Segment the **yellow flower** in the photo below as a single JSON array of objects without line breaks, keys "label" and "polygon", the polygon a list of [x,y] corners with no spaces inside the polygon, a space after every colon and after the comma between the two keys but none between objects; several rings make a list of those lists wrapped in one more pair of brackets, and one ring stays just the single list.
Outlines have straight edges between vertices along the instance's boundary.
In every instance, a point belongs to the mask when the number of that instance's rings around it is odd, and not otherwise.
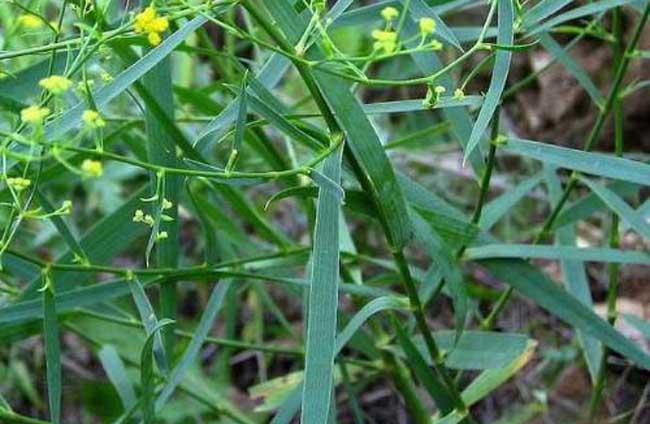
[{"label": "yellow flower", "polygon": [[7,178],[6,180],[7,184],[15,190],[17,191],[21,191],[27,188],[31,185],[31,180],[20,177],[16,177],[14,178]]},{"label": "yellow flower", "polygon": [[158,233],[156,237],[157,240],[163,240],[168,238],[168,233],[166,231],[162,231]]},{"label": "yellow flower", "polygon": [[446,92],[446,88],[443,86],[442,86],[439,85],[434,88],[434,92],[438,95],[440,95]]},{"label": "yellow flower", "polygon": [[434,33],[436,28],[436,23],[432,18],[428,18],[424,17],[419,20],[419,26],[420,32],[424,35],[429,35]]},{"label": "yellow flower", "polygon": [[99,113],[94,110],[85,110],[82,115],[82,120],[87,127],[95,129],[105,127],[106,123]]},{"label": "yellow flower", "polygon": [[112,81],[113,80],[113,76],[109,73],[104,70],[102,70],[100,74],[100,78],[101,78],[103,82],[108,83]]},{"label": "yellow flower", "polygon": [[81,167],[82,173],[83,171],[84,176],[91,178],[99,178],[103,173],[103,164],[99,161],[89,159],[85,159],[82,163]]},{"label": "yellow flower", "polygon": [[137,209],[139,210],[136,210],[132,219],[133,222],[143,222],[144,220],[144,213],[141,209]]},{"label": "yellow flower", "polygon": [[396,8],[389,6],[387,7],[386,7],[381,11],[381,15],[385,20],[390,22],[391,21],[395,18],[399,16],[399,12]]},{"label": "yellow flower", "polygon": [[39,85],[43,88],[51,92],[52,94],[57,95],[61,94],[68,90],[72,85],[72,81],[65,77],[57,75],[53,75],[51,76],[40,80]]},{"label": "yellow flower", "polygon": [[163,198],[162,203],[162,209],[165,210],[169,209],[173,207],[173,203],[167,199],[165,198]]},{"label": "yellow flower", "polygon": [[397,33],[392,31],[388,31],[376,29],[372,32],[372,36],[376,41],[374,45],[375,49],[382,49],[389,53],[393,52],[397,46]]},{"label": "yellow flower", "polygon": [[50,109],[36,105],[33,105],[21,110],[21,118],[23,122],[32,124],[36,125],[41,124],[46,117],[50,114]]},{"label": "yellow flower", "polygon": [[453,98],[457,100],[463,100],[465,97],[465,95],[462,89],[458,88],[454,91],[454,93]]},{"label": "yellow flower", "polygon": [[18,23],[19,25],[29,29],[37,29],[43,26],[43,21],[35,15],[31,14],[25,14],[18,17]]},{"label": "yellow flower", "polygon": [[72,201],[70,200],[67,200],[63,201],[61,206],[59,210],[61,214],[68,214],[71,212],[72,206]]},{"label": "yellow flower", "polygon": [[135,17],[134,27],[135,33],[146,33],[148,37],[148,40],[151,45],[156,46],[161,43],[161,34],[167,30],[169,26],[169,20],[165,17],[159,17],[156,10],[153,6],[149,6],[142,12]]}]

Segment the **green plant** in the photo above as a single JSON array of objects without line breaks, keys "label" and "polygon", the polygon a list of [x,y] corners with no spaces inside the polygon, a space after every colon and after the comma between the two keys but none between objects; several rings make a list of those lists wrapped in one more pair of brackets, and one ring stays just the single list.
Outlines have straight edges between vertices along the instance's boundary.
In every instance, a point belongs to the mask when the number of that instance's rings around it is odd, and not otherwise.
[{"label": "green plant", "polygon": [[[101,396],[119,398],[122,406],[101,412],[92,400],[81,415],[119,422],[195,420],[221,422],[288,422],[299,414],[305,423],[336,422],[337,405],[347,404],[354,423],[366,422],[358,394],[371,384],[390,384],[401,397],[414,423],[482,423],[471,407],[493,394],[537,355],[533,334],[496,331],[496,324],[516,292],[573,327],[593,386],[589,415],[596,418],[607,384],[608,356],[617,352],[641,370],[650,368],[650,355],[615,329],[620,264],[650,265],[647,252],[620,249],[622,223],[645,240],[650,239],[646,204],[634,208],[624,197],[635,198],[650,181],[650,164],[625,156],[623,108],[628,94],[644,88],[643,82],[626,83],[630,62],[646,56],[637,46],[647,21],[650,5],[622,0],[600,0],[582,5],[567,1],[543,0],[533,5],[509,0],[483,2],[404,0],[355,5],[353,1],[225,0],[164,0],[128,6],[109,0],[12,1],[0,4],[3,48],[0,52],[0,131],[2,166],[0,265],[0,338],[5,344],[7,388],[16,380],[20,340],[42,333],[48,408],[32,393],[29,406],[53,423],[62,422],[65,408],[62,332],[76,335],[98,360],[115,390]],[[514,55],[524,55],[543,48],[575,78],[591,99],[598,114],[582,150],[519,138],[499,121],[511,98],[546,72],[548,65],[515,82],[508,79]],[[435,193],[394,164],[424,141],[418,156],[454,142],[472,174],[461,196],[472,201],[463,208]],[[612,81],[605,95],[569,53],[577,41],[589,38],[612,46]],[[521,236],[503,243],[504,232],[494,225],[510,216],[512,209],[541,184],[545,186],[542,205],[550,210],[542,223],[529,213]],[[238,383],[231,362],[238,352],[254,352],[258,371],[247,391],[263,402],[255,408],[236,405],[227,392]],[[585,262],[608,263],[607,321],[595,315]],[[606,211],[607,247],[578,247],[575,225]],[[493,176],[498,170],[514,182],[525,170],[497,166],[501,154],[513,155],[535,172],[490,201]],[[12,409],[10,393],[0,393],[0,421],[42,423]],[[524,422],[546,410],[541,394],[504,421]],[[615,131],[615,154],[593,152],[611,114]],[[445,305],[444,296],[451,300],[450,330],[432,329],[433,308]],[[463,19],[466,6],[481,12],[482,25],[466,27],[445,23],[447,17]],[[540,267],[540,259],[561,263],[564,286],[558,284]],[[507,287],[496,292],[475,281],[477,267]],[[199,367],[205,345],[219,346],[210,368]],[[635,23],[630,35],[623,32],[623,10],[630,9]],[[364,96],[377,91],[401,100],[363,102]],[[200,313],[179,314],[192,292]],[[485,73],[491,75],[483,93],[469,94]],[[273,213],[292,198],[285,222]],[[279,372],[268,364],[280,358],[291,359]],[[407,125],[391,125],[387,115],[402,116]],[[379,132],[401,135],[384,143]],[[288,310],[300,309],[301,326]],[[406,99],[403,94],[420,89],[419,97]],[[346,393],[344,402],[335,395],[337,387]],[[218,322],[222,337],[210,336]],[[571,171],[564,181],[558,167]]]}]

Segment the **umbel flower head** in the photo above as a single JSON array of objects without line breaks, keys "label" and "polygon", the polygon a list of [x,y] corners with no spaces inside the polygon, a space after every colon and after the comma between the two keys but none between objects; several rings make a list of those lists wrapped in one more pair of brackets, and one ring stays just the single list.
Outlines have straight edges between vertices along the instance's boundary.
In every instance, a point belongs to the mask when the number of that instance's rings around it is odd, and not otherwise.
[{"label": "umbel flower head", "polygon": [[88,128],[96,129],[100,128],[105,127],[106,123],[99,113],[94,110],[85,110],[82,115],[82,120]]},{"label": "umbel flower head", "polygon": [[21,110],[21,119],[23,122],[35,125],[41,124],[46,117],[50,114],[50,109],[36,105],[33,105]]},{"label": "umbel flower head", "polygon": [[82,163],[81,170],[84,176],[90,178],[98,178],[102,176],[103,172],[103,164],[99,161],[89,159],[85,159]]},{"label": "umbel flower head", "polygon": [[396,8],[389,6],[382,9],[381,14],[381,15],[385,20],[389,22],[399,16],[399,12]]},{"label": "umbel flower head", "polygon": [[148,40],[151,45],[156,46],[162,41],[161,34],[167,30],[169,26],[169,22],[167,18],[158,16],[156,9],[152,6],[149,6],[142,12],[138,14],[135,18],[134,28],[136,33],[146,33],[148,37]]},{"label": "umbel flower head", "polygon": [[39,85],[43,88],[47,90],[54,95],[59,95],[70,89],[72,85],[72,81],[67,78],[63,76],[57,75],[52,75],[52,76],[39,80]]},{"label": "umbel flower head", "polygon": [[16,191],[21,191],[27,189],[31,184],[31,180],[20,177],[11,177],[6,179],[7,184]]},{"label": "umbel flower head", "polygon": [[372,31],[372,36],[375,41],[374,45],[375,49],[383,49],[387,53],[392,53],[396,49],[397,45],[397,33],[392,31],[388,31],[376,29]]},{"label": "umbel flower head", "polygon": [[43,26],[43,21],[35,15],[31,14],[25,14],[18,17],[18,24],[23,27],[29,29],[37,29]]},{"label": "umbel flower head", "polygon": [[426,35],[430,35],[434,33],[436,29],[436,22],[431,18],[424,17],[419,20],[419,27],[421,34]]}]

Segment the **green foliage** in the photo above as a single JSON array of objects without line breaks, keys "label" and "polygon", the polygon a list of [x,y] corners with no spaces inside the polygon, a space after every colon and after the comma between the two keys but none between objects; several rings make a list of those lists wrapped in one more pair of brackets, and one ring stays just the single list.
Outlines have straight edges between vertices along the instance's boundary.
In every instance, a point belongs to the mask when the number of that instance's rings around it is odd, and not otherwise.
[{"label": "green foliage", "polygon": [[[650,266],[650,253],[620,248],[623,232],[646,243],[650,238],[649,203],[638,202],[642,188],[650,184],[650,164],[625,150],[623,110],[628,94],[645,87],[648,81],[626,83],[631,62],[648,57],[637,45],[650,11],[650,5],[628,0],[599,0],[586,4],[564,0],[517,1],[413,0],[358,2],[351,0],[162,0],[153,2],[37,0],[0,3],[0,342],[0,422],[61,423],[69,416],[111,418],[118,422],[186,422],[287,423],[299,416],[303,423],[335,423],[346,407],[357,424],[371,414],[360,395],[371,386],[387,385],[416,423],[481,423],[477,405],[514,377],[533,359],[553,351],[553,337],[567,337],[564,328],[498,328],[514,295],[569,325],[592,381],[592,409],[578,408],[582,417],[598,415],[613,351],[635,368],[650,369],[650,355],[615,327],[620,265]],[[558,145],[555,140],[525,140],[512,130],[511,98],[543,74],[548,66],[521,77],[514,59],[539,51],[567,70],[592,103],[596,121],[579,148]],[[606,92],[572,54],[572,47],[587,37],[613,48],[611,80]],[[547,410],[544,394],[552,389],[545,379],[537,383],[535,395],[510,404],[499,422],[525,422]],[[596,314],[587,269],[594,263],[607,264],[607,320]],[[82,361],[115,389],[94,391],[73,382],[66,361]],[[603,245],[581,246],[577,230],[584,221],[603,229]],[[594,152],[609,115],[614,115],[615,153]],[[452,176],[439,171],[443,152],[454,152],[470,166]],[[648,323],[631,314],[623,319],[648,338]],[[633,30],[624,37],[620,14],[628,9]],[[232,393],[243,388],[259,403],[238,402]],[[106,410],[82,404],[107,395]],[[548,273],[548,263],[557,264],[561,272]],[[38,345],[29,356],[24,347]]]}]

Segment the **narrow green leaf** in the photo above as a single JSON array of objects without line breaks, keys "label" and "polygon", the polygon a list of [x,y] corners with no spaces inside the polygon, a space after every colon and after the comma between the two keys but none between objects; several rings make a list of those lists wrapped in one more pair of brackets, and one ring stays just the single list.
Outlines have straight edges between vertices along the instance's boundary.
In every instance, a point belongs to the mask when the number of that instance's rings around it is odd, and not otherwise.
[{"label": "narrow green leaf", "polygon": [[642,185],[650,185],[650,165],[641,162],[600,153],[585,152],[581,150],[572,149],[534,141],[514,138],[509,138],[501,148],[507,151],[535,159],[564,168],[575,170],[586,173],[630,182]]},{"label": "narrow green leaf", "polygon": [[[58,215],[52,215],[49,219],[55,227],[70,249],[78,258],[80,260],[89,261],[86,254],[68,226],[62,217]],[[52,214],[56,209],[42,192],[39,186],[35,191],[35,195],[38,202],[48,214]]]},{"label": "narrow green leaf", "polygon": [[191,366],[195,364],[200,349],[213,326],[217,315],[223,305],[224,300],[231,286],[231,281],[223,281],[214,288],[206,305],[198,325],[194,331],[193,337],[178,363],[171,373],[155,403],[155,410],[159,412],[169,399]]},{"label": "narrow green leaf", "polygon": [[578,7],[572,9],[564,13],[558,15],[538,25],[531,25],[527,28],[526,35],[529,37],[537,34],[541,32],[546,32],[557,26],[566,22],[603,12],[619,6],[622,6],[630,2],[630,0],[601,0]]},{"label": "narrow green leaf", "polygon": [[403,350],[414,373],[423,385],[440,410],[445,414],[452,412],[454,408],[454,401],[443,381],[435,370],[431,369],[422,356],[421,352],[414,345],[410,337],[405,331],[400,323],[393,317],[392,319],[393,325],[396,330],[397,339]]},{"label": "narrow green leaf", "polygon": [[554,260],[562,260],[600,262],[606,262],[626,264],[635,264],[650,265],[650,254],[642,251],[627,251],[610,248],[581,248],[573,246],[550,246],[523,244],[493,244],[484,246],[468,248],[465,254],[467,259],[476,260],[495,258],[532,258]]},{"label": "narrow green leaf", "polygon": [[[467,160],[472,152],[479,143],[501,101],[501,96],[505,87],[512,56],[512,52],[504,50],[499,50],[496,54],[495,62],[489,87],[485,99],[473,128],[470,138],[465,149],[464,160]],[[513,44],[514,34],[513,26],[514,22],[514,12],[511,0],[503,0],[498,2],[498,30],[497,43],[503,45],[509,45]]]},{"label": "narrow green leaf", "polygon": [[468,306],[469,300],[462,273],[451,249],[434,231],[419,214],[419,212],[413,212],[410,216],[417,242],[426,249],[427,252],[440,271],[452,296],[454,310],[455,324],[457,335],[459,338],[464,330],[468,310]]},{"label": "narrow green leaf", "polygon": [[[315,227],[311,266],[305,361],[305,374],[301,418],[302,422],[326,422],[330,409],[331,398],[333,391],[333,380],[338,299],[339,263],[339,214],[341,198],[337,190],[328,184],[320,185]],[[341,174],[342,147],[324,161],[323,175],[338,187]]]},{"label": "narrow green leaf", "polygon": [[567,52],[561,45],[556,42],[552,36],[547,33],[544,33],[539,36],[542,46],[557,59],[557,61],[563,65],[570,74],[574,76],[580,85],[582,86],[592,99],[596,105],[604,105],[606,100],[603,94],[596,86],[587,73]]},{"label": "narrow green leaf", "polygon": [[167,319],[161,319],[152,330],[152,331],[147,337],[141,351],[140,360],[141,388],[142,392],[141,397],[141,405],[143,416],[143,420],[145,424],[153,424],[155,421],[154,396],[155,386],[155,375],[152,357],[154,342],[156,336],[161,329],[174,323]]},{"label": "narrow green leaf", "polygon": [[622,199],[615,193],[602,185],[581,176],[580,180],[589,187],[592,192],[599,196],[606,205],[626,222],[631,227],[646,239],[650,239],[650,224]]},{"label": "narrow green leaf", "polygon": [[52,284],[49,276],[44,276],[43,299],[43,327],[46,361],[47,386],[50,415],[50,419],[53,424],[60,424],[61,416],[61,396],[62,392],[61,385],[61,354],[60,349],[58,320]]},{"label": "narrow green leaf", "polygon": [[353,336],[369,318],[378,313],[388,310],[398,310],[408,308],[408,300],[404,298],[400,298],[391,296],[385,296],[374,299],[369,302],[354,315],[342,331],[338,335],[336,338],[336,352],[339,353]]},{"label": "narrow green leaf", "polygon": [[[605,203],[601,200],[599,196],[594,193],[590,193],[577,200],[563,209],[563,210],[558,216],[552,228],[554,229],[586,219],[593,215],[596,212],[606,208]],[[638,194],[640,187],[636,184],[629,183],[624,181],[614,181],[606,187],[620,196],[632,196]]]},{"label": "narrow green leaf", "polygon": [[[147,335],[152,335],[154,330],[158,325],[158,320],[154,310],[139,280],[135,277],[128,280],[128,285],[135,303],[143,325],[146,331]],[[159,368],[165,375],[169,371],[167,356],[161,335],[157,333],[154,337],[154,355]]]},{"label": "narrow green leaf", "polygon": [[505,193],[485,205],[479,223],[479,227],[483,230],[488,231],[505,215],[525,196],[535,187],[539,184],[542,179],[542,174],[538,174],[523,181],[513,188],[505,191]]},{"label": "narrow green leaf", "polygon": [[425,99],[404,100],[383,102],[369,103],[362,106],[366,114],[389,114],[404,113],[448,108],[463,107],[468,107],[475,108],[481,105],[483,100],[482,96],[468,95],[461,99],[456,99],[450,96],[442,97],[432,106],[425,104]]},{"label": "narrow green leaf", "polygon": [[464,389],[461,395],[463,400],[467,406],[473,405],[493,392],[498,387],[508,380],[524,366],[529,362],[533,355],[537,344],[535,341],[530,340],[527,345],[525,350],[507,366],[500,368],[487,370],[481,373],[477,378],[473,380],[471,384]]},{"label": "narrow green leaf", "polygon": [[128,410],[135,406],[137,402],[134,390],[128,376],[123,362],[114,346],[108,344],[103,346],[98,353],[98,357],[110,381],[115,388],[122,403],[124,410]]},{"label": "narrow green leaf", "polygon": [[644,368],[650,368],[650,356],[644,352],[633,342],[629,340],[591,310],[531,265],[521,260],[489,259],[481,262],[494,276],[502,280],[562,320],[596,338],[613,350],[620,353]]}]

